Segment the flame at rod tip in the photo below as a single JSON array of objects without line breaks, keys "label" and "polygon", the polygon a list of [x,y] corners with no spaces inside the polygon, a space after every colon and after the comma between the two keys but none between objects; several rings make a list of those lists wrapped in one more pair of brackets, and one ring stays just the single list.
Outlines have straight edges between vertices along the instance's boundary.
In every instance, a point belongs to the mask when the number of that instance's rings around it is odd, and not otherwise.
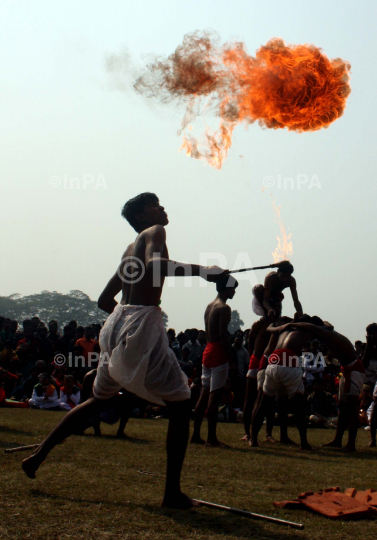
[{"label": "flame at rod tip", "polygon": [[282,219],[280,211],[281,205],[277,206],[275,200],[272,201],[273,206],[276,217],[275,221],[279,227],[281,236],[277,236],[278,245],[274,252],[272,252],[274,263],[284,260],[290,260],[293,254],[293,245],[291,240],[292,234],[287,234],[283,219]]}]

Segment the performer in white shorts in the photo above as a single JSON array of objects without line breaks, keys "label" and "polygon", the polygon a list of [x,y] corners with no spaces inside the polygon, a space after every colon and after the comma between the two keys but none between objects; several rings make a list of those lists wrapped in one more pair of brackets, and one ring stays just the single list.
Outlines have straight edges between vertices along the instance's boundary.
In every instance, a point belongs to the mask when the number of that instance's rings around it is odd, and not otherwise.
[{"label": "performer in white shorts", "polygon": [[[339,412],[337,428],[334,439],[324,446],[341,448],[343,436],[348,426],[348,442],[345,448],[348,451],[356,451],[356,442],[359,420],[358,409],[359,411],[359,396],[361,393],[365,376],[365,369],[363,364],[357,357],[355,349],[352,343],[344,336],[334,330],[333,326],[328,323],[322,321],[317,317],[313,317],[307,323],[305,319],[308,315],[281,328],[282,336],[288,331],[292,332],[293,336],[297,335],[301,332],[307,337],[306,341],[316,338],[327,344],[341,364],[342,376],[339,387]],[[293,348],[297,354],[297,346],[299,340],[293,339]]]},{"label": "performer in white shorts", "polygon": [[[227,300],[234,297],[238,282],[231,276],[226,276],[216,282],[216,287],[218,294],[215,300],[208,305],[205,312],[205,325],[207,344],[203,354],[202,363],[202,390],[195,409],[194,430],[190,443],[203,444],[225,448],[229,447],[218,440],[216,432],[218,408],[223,390],[228,376],[231,354],[227,329],[230,321],[231,313],[230,307],[226,304]],[[200,432],[206,408],[208,423],[208,436],[206,444],[201,437]]]},{"label": "performer in white shorts", "polygon": [[[186,377],[181,371],[173,353],[168,346],[168,341],[163,325],[162,313],[159,307],[165,276],[199,276],[214,283],[225,272],[219,268],[179,263],[169,260],[165,227],[168,223],[168,218],[156,195],[151,193],[143,193],[125,203],[121,214],[138,233],[136,240],[129,245],[116,272],[105,288],[98,301],[98,306],[110,314],[100,335],[101,359],[93,389],[93,396],[70,411],[30,457],[23,461],[23,469],[29,478],[34,478],[37,470],[53,447],[73,433],[82,432],[89,419],[116,405],[114,401],[120,388],[124,388],[143,398],[158,404],[166,404],[170,410],[167,444],[167,468],[165,492],[163,504],[170,507],[185,508],[195,505],[192,499],[181,492],[180,477],[188,439],[190,412],[190,395]],[[119,306],[114,298],[122,291],[122,298]]]}]

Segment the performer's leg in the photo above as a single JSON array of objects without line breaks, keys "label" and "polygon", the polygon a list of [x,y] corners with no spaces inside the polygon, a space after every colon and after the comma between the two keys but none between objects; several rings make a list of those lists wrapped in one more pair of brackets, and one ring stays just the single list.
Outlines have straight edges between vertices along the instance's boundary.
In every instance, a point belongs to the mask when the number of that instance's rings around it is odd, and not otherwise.
[{"label": "performer's leg", "polygon": [[376,447],[376,440],[377,420],[377,404],[375,403],[373,408],[371,417],[370,422],[370,435],[371,439],[369,443],[368,444],[369,447]]},{"label": "performer's leg", "polygon": [[220,446],[224,448],[229,448],[229,446],[225,444],[220,442],[217,437],[216,428],[217,428],[218,410],[223,390],[223,388],[220,388],[210,392],[209,397],[207,414],[208,424],[208,436],[206,444],[208,446]]},{"label": "performer's leg", "polygon": [[114,405],[114,397],[102,401],[92,397],[68,412],[64,417],[41,444],[37,450],[29,457],[23,460],[22,467],[26,474],[31,478],[35,478],[35,474],[41,464],[45,459],[51,450],[58,444],[72,434],[81,433],[88,419],[96,415]]},{"label": "performer's leg", "polygon": [[276,440],[273,438],[272,433],[273,428],[275,419],[275,399],[269,402],[265,412],[266,420],[266,441],[269,442],[276,443]]},{"label": "performer's leg", "polygon": [[345,448],[349,451],[356,451],[356,446],[355,446],[358,429],[359,423],[359,417],[358,413],[359,407],[358,396],[347,396],[348,420],[348,442]]},{"label": "performer's leg", "polygon": [[181,472],[188,441],[190,415],[191,411],[190,400],[186,400],[179,402],[166,402],[169,409],[169,421],[166,446],[167,452],[167,469],[165,493],[163,502],[163,506],[174,508],[188,508],[195,505],[191,499],[181,492],[180,484]]},{"label": "performer's leg", "polygon": [[127,392],[118,396],[119,404],[121,408],[121,413],[119,425],[117,433],[117,438],[128,438],[124,432],[124,431],[132,412],[132,394]]},{"label": "performer's leg", "polygon": [[287,395],[278,399],[278,412],[280,427],[280,443],[285,444],[291,445],[295,445],[296,443],[288,437],[288,408],[289,400]]},{"label": "performer's leg", "polygon": [[101,423],[100,416],[98,413],[93,419],[93,427],[95,435],[96,436],[101,436],[101,432],[100,425]]},{"label": "performer's leg", "polygon": [[252,422],[251,435],[250,446],[258,447],[258,435],[263,423],[265,415],[265,411],[271,407],[271,402],[274,402],[274,397],[268,397],[261,389],[262,395],[259,401],[259,397],[255,405],[252,416]]},{"label": "performer's leg", "polygon": [[205,441],[201,438],[200,433],[201,427],[204,417],[205,411],[207,408],[209,397],[209,389],[202,387],[201,393],[199,399],[195,408],[194,419],[194,431],[190,441],[190,443],[205,444]]},{"label": "performer's leg", "polygon": [[342,444],[343,436],[348,424],[348,409],[346,401],[339,400],[339,407],[338,420],[336,432],[334,439],[328,443],[324,444],[323,446],[333,447],[337,448],[341,448]]},{"label": "performer's leg", "polygon": [[299,432],[301,444],[301,450],[309,450],[313,449],[307,440],[307,432],[306,409],[306,402],[305,395],[301,393],[297,393],[292,399],[292,406],[294,407],[296,423]]},{"label": "performer's leg", "polygon": [[247,377],[246,382],[246,389],[244,405],[243,410],[243,419],[245,434],[241,440],[249,441],[250,437],[250,430],[252,414],[255,403],[258,395],[257,384],[257,380],[254,378]]}]

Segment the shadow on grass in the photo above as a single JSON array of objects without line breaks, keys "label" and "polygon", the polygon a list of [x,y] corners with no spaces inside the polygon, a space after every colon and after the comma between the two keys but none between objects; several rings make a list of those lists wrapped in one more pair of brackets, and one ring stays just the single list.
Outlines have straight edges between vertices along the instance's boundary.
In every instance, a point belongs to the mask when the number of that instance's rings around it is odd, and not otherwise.
[{"label": "shadow on grass", "polygon": [[[78,498],[65,497],[47,493],[33,488],[30,492],[32,497],[83,504],[105,505],[132,510],[139,509],[159,517],[163,516],[173,520],[178,524],[182,525],[186,530],[198,530],[216,534],[222,537],[227,534],[241,538],[262,538],[266,540],[296,540],[302,537],[302,533],[297,532],[288,526],[286,528],[281,525],[275,525],[277,531],[269,531],[262,527],[261,521],[221,512],[204,508],[199,508],[188,510],[179,510],[163,508],[158,505],[102,500],[93,500],[77,497]],[[269,522],[269,526],[274,525]]]},{"label": "shadow on grass", "polygon": [[84,437],[93,437],[99,440],[102,439],[106,439],[122,441],[126,443],[137,444],[142,444],[147,445],[154,441],[127,436],[126,438],[118,438],[115,434],[113,435],[105,434],[101,434],[101,436],[97,436],[93,433],[85,433]]},{"label": "shadow on grass", "polygon": [[377,460],[377,452],[359,449],[357,452],[346,452],[341,450],[325,448],[326,447],[315,447],[310,451],[301,451],[296,447],[289,447],[277,445],[273,447],[264,445],[256,448],[232,448],[233,451],[256,456],[261,452],[265,455],[274,456],[284,458],[300,460],[303,458],[309,461],[319,461],[315,458],[328,458],[332,457],[336,461],[340,458],[347,458],[355,460]]},{"label": "shadow on grass", "polygon": [[36,434],[33,432],[25,431],[18,429],[11,428],[4,426],[0,426],[0,433],[11,434],[21,435],[28,436],[33,436]]}]

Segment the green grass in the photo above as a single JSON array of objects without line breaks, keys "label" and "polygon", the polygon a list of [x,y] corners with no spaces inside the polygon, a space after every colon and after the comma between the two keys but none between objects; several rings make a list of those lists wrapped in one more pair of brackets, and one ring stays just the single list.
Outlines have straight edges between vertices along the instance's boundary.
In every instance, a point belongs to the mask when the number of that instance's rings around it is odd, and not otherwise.
[{"label": "green grass", "polygon": [[[303,453],[294,447],[266,444],[257,449],[251,449],[239,440],[242,435],[242,427],[238,424],[219,424],[219,437],[233,447],[229,450],[211,449],[189,445],[183,472],[183,490],[193,497],[302,523],[306,526],[302,531],[237,516],[207,508],[185,511],[165,510],[160,506],[164,489],[166,420],[130,420],[126,433],[135,438],[132,442],[114,439],[116,427],[102,425],[103,436],[99,439],[89,434],[84,437],[73,436],[53,451],[38,472],[36,480],[28,480],[19,467],[27,453],[4,454],[3,448],[39,442],[64,414],[37,410],[4,410],[0,412],[1,491],[0,518],[0,536],[1,540],[38,539],[61,540],[66,539],[156,539],[244,539],[249,538],[285,540],[290,539],[371,539],[376,537],[376,524],[373,520],[333,521],[304,510],[279,510],[272,505],[272,501],[294,498],[301,492],[335,486],[363,489],[377,487],[376,466],[377,450],[366,448],[369,437],[363,430],[359,430],[357,455],[343,455],[335,450],[317,448],[311,453]],[[335,432],[327,430],[309,430],[309,441],[317,447],[331,438]],[[297,431],[293,427],[288,433],[297,442]],[[278,427],[273,430],[278,436]]]}]

